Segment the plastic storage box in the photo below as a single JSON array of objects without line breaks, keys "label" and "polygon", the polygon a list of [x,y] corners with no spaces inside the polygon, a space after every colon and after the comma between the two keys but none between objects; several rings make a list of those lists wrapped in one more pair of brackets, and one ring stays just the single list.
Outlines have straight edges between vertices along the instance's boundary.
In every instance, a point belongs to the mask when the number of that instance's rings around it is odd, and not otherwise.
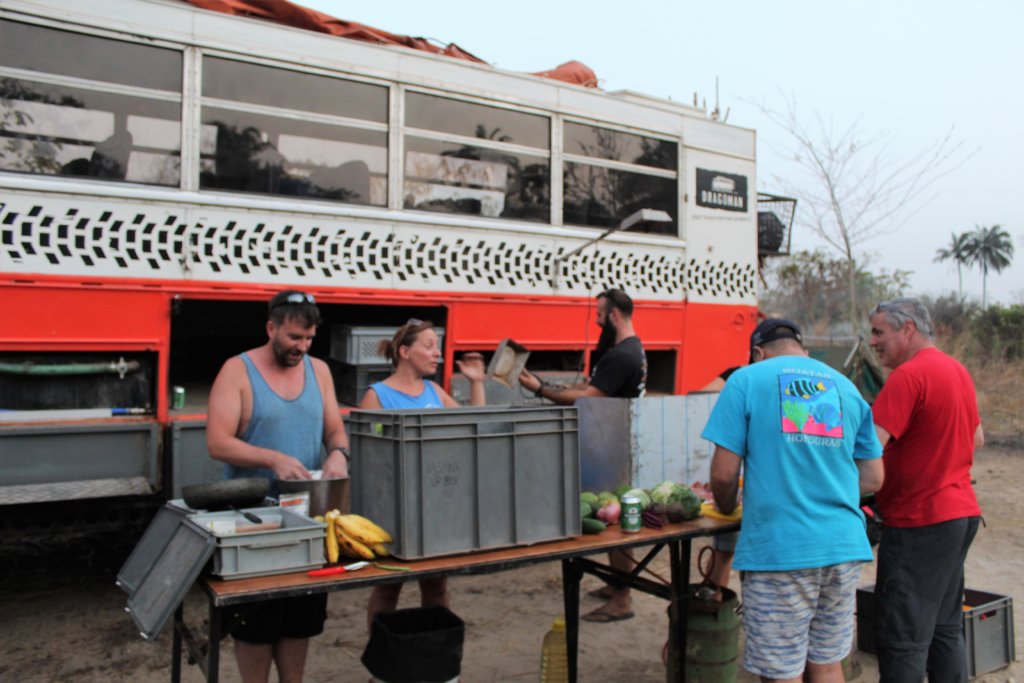
[{"label": "plastic storage box", "polygon": [[369,386],[376,382],[384,380],[392,373],[393,369],[391,365],[353,365],[332,359],[328,359],[328,364],[331,371],[337,397],[339,402],[353,406],[358,405]]},{"label": "plastic storage box", "polygon": [[[968,672],[971,678],[1005,667],[1015,659],[1015,645],[1011,597],[965,588],[964,627]],[[856,596],[857,628],[858,649],[869,654],[876,654],[875,630],[874,587],[869,585],[858,588]]]},{"label": "plastic storage box", "polygon": [[506,406],[440,410],[352,411],[348,422],[352,454],[352,510],[373,520],[393,534],[392,554],[403,560],[468,552],[476,550],[530,544],[574,536],[580,534],[580,472],[577,413],[574,407],[542,407],[520,408]]},{"label": "plastic storage box", "polygon": [[[381,340],[390,341],[399,327],[377,327],[334,325],[331,329],[331,335],[330,358],[352,365],[387,365],[388,362],[384,356],[378,353],[378,346]],[[438,335],[439,347],[443,348],[444,328],[433,328]]]},{"label": "plastic storage box", "polygon": [[1012,597],[999,595],[972,589],[965,589],[965,597],[964,628],[968,660],[968,675],[973,677],[1005,667],[1015,659],[1015,641],[1012,605]]},{"label": "plastic storage box", "polygon": [[[324,549],[325,525],[308,517],[301,516],[279,506],[245,509],[260,518],[264,524],[258,526],[236,511],[197,513],[189,516],[189,521],[216,538],[216,549],[213,555],[212,573],[226,579],[236,579],[300,571],[322,566],[324,562]],[[262,525],[276,528],[260,529]]]}]

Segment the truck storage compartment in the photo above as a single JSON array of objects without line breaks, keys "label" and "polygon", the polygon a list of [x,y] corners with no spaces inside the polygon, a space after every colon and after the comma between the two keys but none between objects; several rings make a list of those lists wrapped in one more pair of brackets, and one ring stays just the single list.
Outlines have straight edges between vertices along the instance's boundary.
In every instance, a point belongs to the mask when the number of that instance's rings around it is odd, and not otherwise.
[{"label": "truck storage compartment", "polygon": [[127,421],[0,425],[0,504],[12,504],[150,494],[160,490],[161,480],[157,454],[159,443],[159,425],[153,420],[131,420]]},{"label": "truck storage compartment", "polygon": [[352,510],[373,520],[393,534],[392,553],[402,560],[467,552],[481,549],[530,544],[574,536],[580,534],[578,424],[576,408],[552,406],[521,408],[504,406],[439,410],[355,411],[348,416],[352,451]]},{"label": "truck storage compartment", "polygon": [[211,483],[225,478],[225,465],[222,461],[214,460],[209,454],[206,442],[206,420],[175,420],[170,424],[168,451],[170,460],[168,490],[169,498],[181,498],[183,487],[195,484]]},{"label": "truck storage compartment", "polygon": [[[210,387],[225,360],[266,343],[267,304],[277,289],[268,289],[259,301],[175,299],[171,307],[171,335],[168,392],[175,386],[184,389],[184,407],[171,410],[172,416],[192,417],[206,412]],[[369,384],[390,374],[390,367],[382,357],[376,355],[375,345],[382,338],[390,339],[399,326],[411,318],[433,321],[442,336],[447,313],[443,307],[409,306],[387,306],[360,304],[329,303],[317,292],[313,291],[323,320],[309,350],[310,356],[326,360],[332,367],[337,397],[341,403],[356,404]]]},{"label": "truck storage compartment", "polygon": [[67,352],[33,353],[12,352],[0,354],[0,421],[91,419],[122,415],[154,413],[155,400],[155,372],[157,357],[155,353],[114,351],[110,352]]}]

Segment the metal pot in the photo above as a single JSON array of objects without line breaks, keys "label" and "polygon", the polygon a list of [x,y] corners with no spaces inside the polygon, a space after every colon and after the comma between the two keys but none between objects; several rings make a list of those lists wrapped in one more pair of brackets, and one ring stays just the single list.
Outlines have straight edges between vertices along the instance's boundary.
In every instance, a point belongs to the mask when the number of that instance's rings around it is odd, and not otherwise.
[{"label": "metal pot", "polygon": [[348,477],[337,478],[296,480],[278,480],[279,491],[283,494],[309,492],[309,516],[323,515],[330,510],[337,509],[343,513],[350,513],[350,481]]}]

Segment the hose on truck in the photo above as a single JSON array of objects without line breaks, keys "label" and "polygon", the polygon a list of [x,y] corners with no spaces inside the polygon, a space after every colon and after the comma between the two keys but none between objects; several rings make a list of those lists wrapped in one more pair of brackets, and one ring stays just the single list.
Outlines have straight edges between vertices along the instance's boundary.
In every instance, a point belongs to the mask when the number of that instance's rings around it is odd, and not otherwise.
[{"label": "hose on truck", "polygon": [[141,367],[140,361],[127,361],[122,357],[116,362],[66,363],[51,363],[41,364],[30,361],[18,363],[0,362],[0,374],[16,375],[61,376],[99,374],[118,374],[121,380],[128,373],[138,372]]}]

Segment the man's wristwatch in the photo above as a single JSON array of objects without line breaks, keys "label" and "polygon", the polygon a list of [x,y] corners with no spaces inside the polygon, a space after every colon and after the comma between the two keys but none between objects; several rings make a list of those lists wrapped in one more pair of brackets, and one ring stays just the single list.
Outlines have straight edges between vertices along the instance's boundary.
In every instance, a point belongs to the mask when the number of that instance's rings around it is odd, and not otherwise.
[{"label": "man's wristwatch", "polygon": [[340,451],[348,462],[352,459],[349,451],[347,447],[341,446],[337,446],[332,448],[329,455],[336,451]]},{"label": "man's wristwatch", "polygon": [[537,388],[534,392],[535,397],[544,398],[543,392],[545,385],[544,381],[540,381]]}]

